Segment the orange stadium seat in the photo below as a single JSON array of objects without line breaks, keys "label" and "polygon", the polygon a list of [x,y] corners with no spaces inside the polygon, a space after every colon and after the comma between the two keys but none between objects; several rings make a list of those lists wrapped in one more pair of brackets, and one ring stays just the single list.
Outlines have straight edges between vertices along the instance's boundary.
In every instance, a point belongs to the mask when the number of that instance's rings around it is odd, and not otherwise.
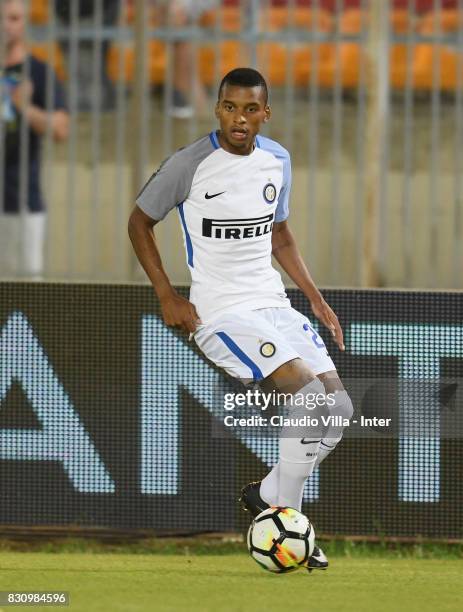
[{"label": "orange stadium seat", "polygon": [[[207,85],[213,85],[216,77],[216,73],[221,76],[239,65],[245,64],[245,48],[240,42],[231,40],[226,40],[222,42],[201,44],[199,51],[199,77],[202,82]],[[220,25],[221,31],[228,32],[238,32],[242,28],[241,11],[239,7],[229,7],[225,6],[215,11],[210,11],[204,14],[200,22],[203,27],[211,28],[212,32],[212,38],[214,29]]]},{"label": "orange stadium seat", "polygon": [[[391,46],[390,57],[390,78],[391,86],[396,89],[404,89],[407,83],[407,72],[410,71],[411,82],[414,83],[414,59],[416,42],[410,52],[408,43],[398,43]],[[406,36],[412,33],[415,29],[415,16],[405,9],[397,9],[391,12],[391,29],[393,33]],[[407,67],[409,62],[411,67]]]},{"label": "orange stadium seat", "polygon": [[[135,51],[133,42],[120,44],[118,43],[113,44],[109,47],[106,60],[107,64],[106,68],[108,76],[113,82],[121,81],[128,82],[133,81],[135,70]],[[148,43],[147,55],[148,53],[148,64],[147,71],[149,84],[161,84],[164,80],[166,64],[166,55],[165,44],[156,40],[150,40]]]},{"label": "orange stadium seat", "polygon": [[213,9],[203,12],[198,20],[201,27],[210,28],[218,27],[226,31],[234,32],[239,31],[242,25],[242,17],[240,7],[222,7],[217,10]]},{"label": "orange stadium seat", "polygon": [[[112,43],[109,47],[106,58],[106,71],[108,76],[111,81],[116,82],[120,81],[129,82],[133,81],[135,70],[135,50],[133,41],[120,43],[116,42]],[[166,50],[165,43],[158,40],[149,40],[147,44],[147,55],[148,59],[147,74],[147,79],[150,84],[161,84],[164,82],[166,65]],[[120,20],[121,25],[132,25],[135,17],[133,0],[126,0]],[[151,27],[157,27],[160,23],[158,13],[153,9],[151,9],[148,16]]]},{"label": "orange stadium seat", "polygon": [[[133,25],[135,18],[135,0],[125,0],[122,3],[120,20],[122,24],[127,25]],[[158,22],[159,8],[152,4],[148,3],[145,9],[147,18],[151,24]]]},{"label": "orange stadium seat", "polygon": [[[326,61],[321,62],[319,74],[319,82],[321,86],[328,87],[333,87],[338,79],[341,86],[345,89],[349,89],[354,88],[358,85],[361,63],[366,61],[366,56],[359,43],[355,42],[340,42],[337,49],[335,43],[331,46],[331,52],[327,54]],[[359,34],[366,28],[367,22],[367,12],[356,9],[348,9],[340,16],[339,23],[339,32],[343,34]]]},{"label": "orange stadium seat", "polygon": [[49,19],[49,0],[30,0],[29,7],[29,19],[31,24],[40,25],[46,24]]},{"label": "orange stadium seat", "polygon": [[[414,67],[415,79],[415,88],[425,90],[432,90],[434,85],[434,78],[435,70],[438,77],[437,88],[443,91],[456,91],[459,81],[463,82],[463,74],[458,75],[458,71],[463,71],[463,59],[456,45],[439,43],[437,39],[434,43],[421,43],[417,45],[416,50]],[[456,37],[463,27],[463,14],[456,10],[443,10],[439,12],[432,12],[424,16],[418,28],[419,34],[436,37],[440,35],[452,35]]]},{"label": "orange stadium seat", "polygon": [[30,54],[40,60],[49,63],[54,69],[57,75],[60,80],[65,80],[67,75],[65,65],[65,61],[62,50],[57,42],[47,42],[45,43],[35,43],[30,46]]},{"label": "orange stadium seat", "polygon": [[[314,49],[314,43],[295,43],[289,46],[284,43],[272,42],[264,42],[258,44],[258,66],[267,76],[272,85],[283,85],[286,81],[291,60],[293,68],[293,77],[295,85],[308,85],[312,68],[312,56]],[[261,18],[261,29],[268,32],[301,30],[327,33],[332,30],[332,19],[328,11],[312,9],[308,7],[299,7],[292,11],[286,7],[274,7],[268,11],[264,11]],[[330,53],[332,45],[328,43],[319,43],[318,48],[318,64],[322,63]]]}]

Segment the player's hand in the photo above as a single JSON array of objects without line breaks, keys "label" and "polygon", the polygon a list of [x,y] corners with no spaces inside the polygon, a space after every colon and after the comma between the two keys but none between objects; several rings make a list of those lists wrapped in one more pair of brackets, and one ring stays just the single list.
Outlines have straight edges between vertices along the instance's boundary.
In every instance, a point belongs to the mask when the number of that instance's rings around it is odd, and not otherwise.
[{"label": "player's hand", "polygon": [[161,309],[165,324],[169,326],[178,328],[188,333],[194,333],[197,327],[201,322],[195,307],[191,302],[174,291],[167,296],[160,299]]},{"label": "player's hand", "polygon": [[336,343],[341,351],[345,351],[345,347],[343,339],[343,332],[337,316],[331,308],[323,298],[320,296],[315,300],[311,301],[311,306],[315,315],[330,331]]},{"label": "player's hand", "polygon": [[33,91],[33,86],[32,82],[28,78],[18,84],[12,91],[11,96],[12,102],[18,111],[21,112],[29,106],[31,102]]}]

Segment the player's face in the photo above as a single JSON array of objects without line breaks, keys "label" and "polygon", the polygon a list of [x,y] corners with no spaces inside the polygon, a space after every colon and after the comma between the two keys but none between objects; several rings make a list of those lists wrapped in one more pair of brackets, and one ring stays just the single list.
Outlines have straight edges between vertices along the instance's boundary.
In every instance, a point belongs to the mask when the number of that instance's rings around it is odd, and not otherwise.
[{"label": "player's face", "polygon": [[215,114],[220,123],[220,131],[219,138],[221,146],[230,153],[245,155],[252,153],[255,137],[259,132],[261,125],[270,119],[270,108],[266,102],[264,90],[260,86],[250,87],[233,86],[226,84],[223,88],[219,99],[216,105]]},{"label": "player's face", "polygon": [[1,14],[2,20],[2,30],[6,39],[6,44],[10,45],[23,40],[25,35],[25,5],[19,0],[10,0],[2,4]]}]

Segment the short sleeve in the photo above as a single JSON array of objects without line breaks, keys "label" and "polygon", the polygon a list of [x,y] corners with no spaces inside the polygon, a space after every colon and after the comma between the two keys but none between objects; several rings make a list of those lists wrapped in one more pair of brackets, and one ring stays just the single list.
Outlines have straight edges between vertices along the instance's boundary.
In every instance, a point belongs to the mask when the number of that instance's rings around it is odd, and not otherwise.
[{"label": "short sleeve", "polygon": [[163,162],[156,172],[152,175],[139,194],[136,199],[136,205],[150,217],[155,220],[162,220],[171,210],[184,201],[187,197],[191,187],[191,177],[184,165],[178,153]]},{"label": "short sleeve", "polygon": [[283,158],[283,181],[278,200],[278,202],[275,214],[275,222],[281,222],[287,219],[289,215],[289,203],[292,179],[291,170],[291,164],[289,154]]},{"label": "short sleeve", "polygon": [[196,171],[200,163],[214,151],[210,138],[207,136],[184,148],[180,149],[170,157],[165,160],[144,186],[136,199],[137,206],[153,219],[158,221],[163,219],[172,209],[181,204],[188,198]]}]

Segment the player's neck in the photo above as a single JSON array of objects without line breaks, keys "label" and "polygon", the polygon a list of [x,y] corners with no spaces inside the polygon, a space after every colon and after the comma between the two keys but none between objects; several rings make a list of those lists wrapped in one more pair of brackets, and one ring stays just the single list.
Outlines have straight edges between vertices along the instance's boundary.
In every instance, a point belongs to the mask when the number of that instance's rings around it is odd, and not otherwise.
[{"label": "player's neck", "polygon": [[12,44],[7,47],[5,54],[5,66],[11,66],[22,63],[25,59],[27,55],[27,47],[25,43],[20,41]]},{"label": "player's neck", "polygon": [[218,141],[222,149],[231,154],[245,156],[249,155],[253,152],[256,147],[256,139],[251,143],[250,147],[245,148],[241,148],[235,147],[225,140],[220,130],[217,133]]}]

